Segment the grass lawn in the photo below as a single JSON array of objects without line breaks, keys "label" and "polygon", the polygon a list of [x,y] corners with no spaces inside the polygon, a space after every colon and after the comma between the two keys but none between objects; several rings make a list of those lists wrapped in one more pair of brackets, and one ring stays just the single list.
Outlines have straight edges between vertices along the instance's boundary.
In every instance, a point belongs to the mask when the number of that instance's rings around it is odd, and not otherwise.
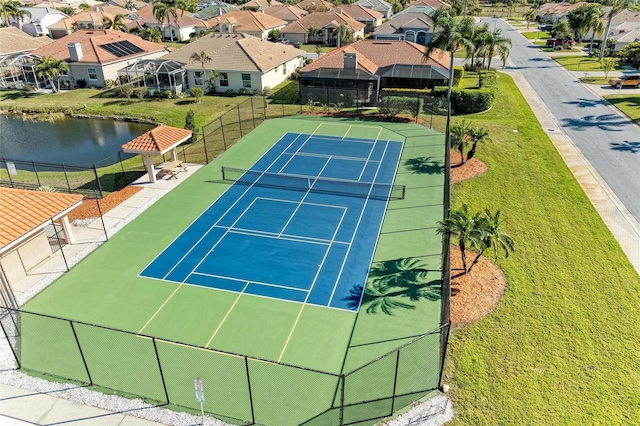
[{"label": "grass lawn", "polygon": [[[593,57],[579,56],[565,56],[563,57],[558,57],[552,58],[557,62],[564,67],[569,71],[602,71],[601,63],[598,59]],[[614,69],[621,70],[625,68],[620,64],[619,59],[616,58],[616,64]]]},{"label": "grass lawn", "polygon": [[499,73],[497,99],[493,108],[485,113],[455,118],[454,123],[464,119],[489,130],[492,141],[479,147],[475,157],[489,164],[488,174],[452,186],[452,208],[458,208],[465,202],[473,212],[488,208],[502,211],[504,230],[516,240],[517,248],[511,257],[497,261],[508,279],[507,291],[495,311],[478,324],[456,329],[451,336],[444,382],[450,385],[456,416],[452,425],[484,424],[495,425],[637,424],[640,414],[640,355],[637,344],[640,339],[640,279],[535,118],[513,81]]},{"label": "grass lawn", "polygon": [[20,91],[6,91],[0,92],[0,107],[6,109],[23,110],[33,112],[40,112],[59,111],[79,114],[113,116],[126,116],[135,117],[182,128],[185,123],[185,116],[190,109],[194,109],[197,128],[209,122],[238,103],[245,100],[247,96],[203,96],[198,104],[194,103],[194,98],[170,99],[157,100],[149,99],[140,100],[134,97],[129,101],[123,98],[108,97],[108,92],[93,89],[77,89],[56,94],[43,94],[27,93]]},{"label": "grass lawn", "polygon": [[521,35],[528,39],[547,39],[551,37],[549,33],[544,31],[530,31],[526,32],[522,32]]},{"label": "grass lawn", "polygon": [[636,95],[611,95],[605,97],[608,101],[621,111],[637,124],[640,125],[640,96]]},{"label": "grass lawn", "polygon": [[[300,49],[310,53],[316,53],[318,47],[314,44],[303,44],[300,48]],[[336,49],[336,47],[334,46],[321,46],[320,49],[321,53],[327,53],[331,51]]]},{"label": "grass lawn", "polygon": [[601,85],[607,85],[609,80],[609,78],[599,77],[584,77],[580,78],[581,82],[586,84]]}]

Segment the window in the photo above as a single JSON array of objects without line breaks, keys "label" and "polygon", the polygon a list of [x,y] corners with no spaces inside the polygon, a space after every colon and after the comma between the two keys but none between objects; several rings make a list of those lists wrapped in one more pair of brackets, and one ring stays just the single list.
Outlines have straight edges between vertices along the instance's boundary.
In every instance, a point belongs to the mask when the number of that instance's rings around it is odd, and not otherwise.
[{"label": "window", "polygon": [[287,67],[285,62],[283,65],[283,75],[286,75],[287,73]]},{"label": "window", "polygon": [[228,73],[220,73],[219,83],[221,87],[228,87],[229,85]]},{"label": "window", "polygon": [[203,84],[203,72],[201,71],[194,71],[194,81],[195,85],[200,86],[204,85]]},{"label": "window", "polygon": [[251,88],[251,75],[249,74],[242,74],[242,79],[243,87],[246,88]]},{"label": "window", "polygon": [[89,79],[92,80],[97,80],[97,72],[95,68],[88,68],[87,70]]}]

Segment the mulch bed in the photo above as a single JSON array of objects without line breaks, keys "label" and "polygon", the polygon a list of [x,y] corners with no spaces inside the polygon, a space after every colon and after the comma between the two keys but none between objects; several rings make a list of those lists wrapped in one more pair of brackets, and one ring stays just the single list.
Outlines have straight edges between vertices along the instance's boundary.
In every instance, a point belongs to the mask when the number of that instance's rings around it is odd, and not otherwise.
[{"label": "mulch bed", "polygon": [[451,182],[455,183],[481,175],[488,171],[488,166],[483,162],[475,158],[466,161],[464,165],[460,166],[461,161],[461,157],[459,152],[452,150],[450,151],[451,167]]},{"label": "mulch bed", "polygon": [[[477,264],[473,267],[470,273],[460,275],[463,270],[459,246],[451,246],[451,273],[452,277],[451,286],[451,321],[454,327],[456,326],[478,322],[495,309],[506,288],[506,279],[501,269],[485,256],[481,257]],[[476,253],[467,250],[467,260],[469,266],[475,258]]]},{"label": "mulch bed", "polygon": [[85,199],[80,206],[74,209],[69,213],[68,217],[71,222],[82,219],[96,218],[100,217],[100,212],[104,215],[107,212],[117,206],[143,188],[128,186],[120,190],[109,194],[98,201],[100,206],[100,211],[98,209],[98,206],[95,199]]}]

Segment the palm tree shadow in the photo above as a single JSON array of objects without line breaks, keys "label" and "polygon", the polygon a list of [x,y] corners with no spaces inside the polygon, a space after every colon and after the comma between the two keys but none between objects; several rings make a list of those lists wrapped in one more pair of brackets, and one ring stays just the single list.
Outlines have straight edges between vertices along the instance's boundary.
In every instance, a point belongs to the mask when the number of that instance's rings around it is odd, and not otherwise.
[{"label": "palm tree shadow", "polygon": [[405,168],[415,174],[436,174],[441,173],[443,167],[441,163],[437,161],[431,160],[431,157],[418,157],[407,159],[404,163]]},{"label": "palm tree shadow", "polygon": [[441,279],[432,280],[428,279],[429,272],[440,272],[435,270],[422,268],[419,260],[410,257],[393,260],[378,262],[372,266],[369,275],[368,283],[363,293],[362,285],[354,286],[350,291],[350,295],[344,298],[350,309],[358,309],[358,305],[365,307],[368,314],[375,314],[381,311],[388,315],[394,315],[393,311],[398,308],[414,310],[416,306],[410,302],[418,302],[423,299],[434,301],[441,299]]},{"label": "palm tree shadow", "polygon": [[612,142],[610,143],[611,149],[618,151],[628,152],[635,153],[633,154],[640,152],[640,142],[633,142],[625,140],[626,141],[624,141],[620,143],[616,142]]}]

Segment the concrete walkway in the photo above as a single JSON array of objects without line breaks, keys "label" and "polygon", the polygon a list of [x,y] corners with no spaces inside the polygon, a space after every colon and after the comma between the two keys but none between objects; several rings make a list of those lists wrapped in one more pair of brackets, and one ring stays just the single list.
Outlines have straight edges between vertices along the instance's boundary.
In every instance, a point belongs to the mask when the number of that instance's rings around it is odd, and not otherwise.
[{"label": "concrete walkway", "polygon": [[[189,165],[189,171],[180,174],[178,179],[166,177],[152,184],[147,181],[146,175],[131,185],[143,188],[115,208],[104,214],[102,220],[98,219],[83,227],[74,227],[73,231],[77,242],[64,248],[64,256],[59,252],[51,258],[31,271],[29,276],[12,286],[17,300],[22,304],[42,289],[43,281],[52,281],[66,270],[64,261],[76,263],[106,240],[103,222],[109,236],[118,231],[126,223],[182,182],[202,165]],[[115,413],[103,409],[77,403],[56,396],[58,392],[43,392],[38,389],[28,390],[0,382],[0,426],[71,424],[72,425],[137,426],[157,425],[161,424],[136,417],[126,413]],[[2,334],[2,341],[6,340]]]}]

